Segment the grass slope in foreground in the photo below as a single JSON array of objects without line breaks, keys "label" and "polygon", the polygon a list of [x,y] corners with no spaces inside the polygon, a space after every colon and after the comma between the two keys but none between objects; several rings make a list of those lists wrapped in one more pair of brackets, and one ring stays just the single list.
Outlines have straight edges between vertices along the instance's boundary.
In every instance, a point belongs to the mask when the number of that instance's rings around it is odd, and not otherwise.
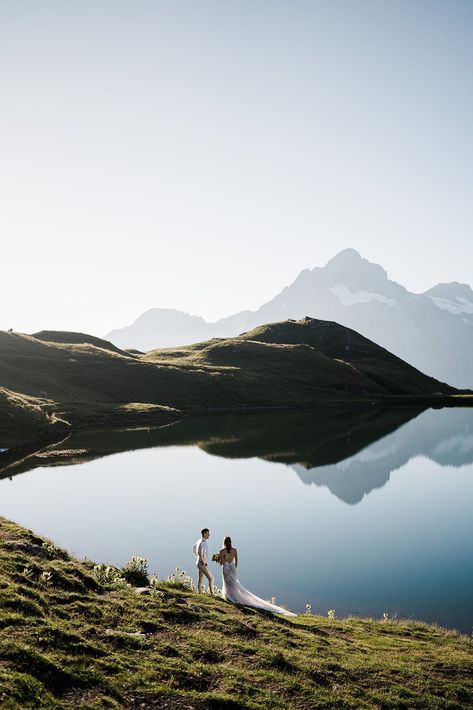
[{"label": "grass slope in foreground", "polygon": [[471,708],[473,704],[473,648],[470,640],[460,634],[416,621],[332,620],[305,613],[293,621],[240,607],[161,582],[156,596],[139,595],[130,587],[108,590],[100,586],[93,575],[93,563],[78,561],[26,530],[0,517],[0,706],[6,710],[33,708],[145,708],[236,710],[343,708]]}]

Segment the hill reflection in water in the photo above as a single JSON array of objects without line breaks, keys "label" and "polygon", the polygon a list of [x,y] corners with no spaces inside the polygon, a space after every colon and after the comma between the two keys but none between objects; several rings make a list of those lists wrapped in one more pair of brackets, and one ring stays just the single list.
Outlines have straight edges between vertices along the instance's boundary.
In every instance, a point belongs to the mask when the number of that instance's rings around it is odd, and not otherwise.
[{"label": "hill reflection in water", "polygon": [[170,426],[134,429],[81,432],[48,450],[48,458],[41,456],[30,458],[15,469],[9,469],[8,476],[39,466],[74,464],[120,452],[153,447],[182,446],[197,446],[209,454],[232,459],[257,457],[267,461],[288,464],[304,484],[327,487],[331,493],[348,504],[357,504],[374,489],[382,488],[389,480],[391,472],[401,467],[414,457],[423,456],[443,466],[461,466],[473,462],[473,410],[465,408],[421,411],[413,408],[387,410],[373,407],[365,410],[326,409],[268,414],[218,415],[184,419]]},{"label": "hill reflection in water", "polygon": [[382,488],[389,480],[391,472],[400,468],[418,455],[431,460],[442,466],[459,467],[473,462],[473,411],[466,409],[448,409],[446,410],[430,410],[351,456],[335,464],[307,468],[300,464],[293,466],[302,481],[308,485],[326,486],[337,497],[349,504],[358,504],[366,494],[377,488]]}]

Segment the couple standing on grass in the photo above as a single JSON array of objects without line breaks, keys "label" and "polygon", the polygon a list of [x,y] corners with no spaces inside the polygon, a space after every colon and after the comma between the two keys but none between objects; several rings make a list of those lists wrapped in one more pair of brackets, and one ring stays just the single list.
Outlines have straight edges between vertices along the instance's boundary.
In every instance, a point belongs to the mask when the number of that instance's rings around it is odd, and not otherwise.
[{"label": "couple standing on grass", "polygon": [[[232,545],[231,537],[227,536],[224,540],[223,546],[218,555],[211,557],[222,566],[222,597],[226,600],[233,603],[256,608],[287,616],[296,616],[296,614],[264,600],[253,594],[242,586],[236,576],[238,561],[238,551]],[[196,557],[196,564],[198,571],[198,592],[202,594],[204,577],[208,580],[210,595],[215,593],[214,577],[208,566],[208,540],[210,536],[209,528],[202,528],[201,536],[193,546],[193,552]]]}]

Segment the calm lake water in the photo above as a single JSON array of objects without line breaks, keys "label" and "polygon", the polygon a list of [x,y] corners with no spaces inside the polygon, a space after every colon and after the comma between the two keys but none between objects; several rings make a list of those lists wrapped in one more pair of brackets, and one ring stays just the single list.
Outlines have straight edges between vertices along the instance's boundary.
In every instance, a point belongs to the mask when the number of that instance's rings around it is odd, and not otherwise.
[{"label": "calm lake water", "polygon": [[[473,410],[459,409],[410,412],[353,414],[319,413],[209,418],[156,430],[83,434],[64,445],[90,450],[100,457],[74,465],[37,466],[31,470],[0,480],[0,514],[47,536],[76,555],[119,565],[135,554],[149,558],[150,570],[165,578],[178,565],[195,576],[194,560],[191,549],[203,525],[211,529],[210,553],[220,549],[223,536],[230,534],[240,554],[239,578],[242,583],[261,597],[273,597],[295,611],[304,611],[308,602],[316,614],[335,609],[337,616],[354,615],[414,617],[471,633],[473,625]],[[212,564],[216,579],[220,578],[219,566]]]}]

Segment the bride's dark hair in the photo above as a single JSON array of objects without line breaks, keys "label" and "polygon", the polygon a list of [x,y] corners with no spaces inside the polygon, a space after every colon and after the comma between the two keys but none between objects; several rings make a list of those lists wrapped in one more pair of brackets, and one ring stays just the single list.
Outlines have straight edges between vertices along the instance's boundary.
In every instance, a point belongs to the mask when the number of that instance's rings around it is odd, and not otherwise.
[{"label": "bride's dark hair", "polygon": [[232,548],[232,542],[230,537],[228,535],[224,540],[224,545],[227,550],[227,551],[229,554]]}]

